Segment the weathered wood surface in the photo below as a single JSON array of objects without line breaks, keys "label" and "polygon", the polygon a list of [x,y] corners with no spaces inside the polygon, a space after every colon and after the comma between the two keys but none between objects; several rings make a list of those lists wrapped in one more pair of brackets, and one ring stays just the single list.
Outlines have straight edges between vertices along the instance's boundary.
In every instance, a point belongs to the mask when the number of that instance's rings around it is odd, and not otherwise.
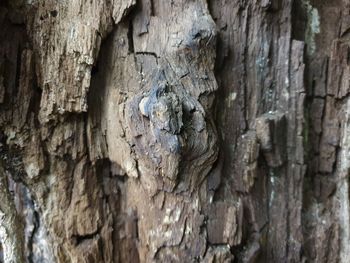
[{"label": "weathered wood surface", "polygon": [[63,1],[45,0],[17,1],[3,0],[0,4],[0,96],[1,157],[5,169],[14,181],[17,207],[25,207],[22,212],[25,224],[25,257],[30,262],[346,262],[350,255],[349,152],[350,148],[349,119],[350,110],[349,89],[350,5],[347,0],[324,1],[308,0],[190,0],[165,1],[161,0],[81,0]]}]

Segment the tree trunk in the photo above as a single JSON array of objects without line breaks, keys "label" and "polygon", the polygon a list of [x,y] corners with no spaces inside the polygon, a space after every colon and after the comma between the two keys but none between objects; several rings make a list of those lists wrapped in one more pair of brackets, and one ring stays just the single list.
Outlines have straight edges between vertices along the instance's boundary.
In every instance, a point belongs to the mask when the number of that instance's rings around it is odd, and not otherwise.
[{"label": "tree trunk", "polygon": [[11,195],[9,189],[7,179],[2,163],[0,163],[0,197],[1,201],[0,206],[0,237],[2,245],[4,252],[3,257],[5,262],[12,263],[24,263],[24,256],[23,252],[24,248],[23,237],[23,225],[20,219],[16,210],[14,200]]},{"label": "tree trunk", "polygon": [[[48,0],[4,1],[0,3],[0,111],[1,142],[0,150],[5,169],[12,179],[17,208],[25,223],[25,257],[27,262],[276,262],[347,262],[350,255],[350,205],[349,200],[350,134],[350,4],[348,0],[319,1],[313,0],[180,0],[174,1],[152,0],[82,0],[62,1]],[[6,242],[2,241],[6,253]]]}]

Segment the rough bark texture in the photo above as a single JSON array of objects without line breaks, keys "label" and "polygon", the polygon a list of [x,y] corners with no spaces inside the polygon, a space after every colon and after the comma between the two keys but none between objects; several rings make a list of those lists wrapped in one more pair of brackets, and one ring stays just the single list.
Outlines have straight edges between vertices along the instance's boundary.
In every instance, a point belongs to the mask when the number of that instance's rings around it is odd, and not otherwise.
[{"label": "rough bark texture", "polygon": [[14,263],[20,263],[24,262],[24,254],[23,229],[23,225],[17,212],[16,209],[14,200],[10,193],[7,180],[8,180],[1,162],[0,167],[0,197],[1,201],[0,208],[0,236],[2,247],[4,251],[3,258],[5,262]]},{"label": "rough bark texture", "polygon": [[349,200],[350,102],[350,5],[348,0],[321,1],[313,0],[182,0],[173,1],[155,0],[43,0],[11,1],[0,1],[0,98],[1,156],[5,169],[11,176],[11,189],[15,192],[17,209],[23,217],[26,261],[31,262],[251,262],[347,262],[350,257],[350,204]]}]

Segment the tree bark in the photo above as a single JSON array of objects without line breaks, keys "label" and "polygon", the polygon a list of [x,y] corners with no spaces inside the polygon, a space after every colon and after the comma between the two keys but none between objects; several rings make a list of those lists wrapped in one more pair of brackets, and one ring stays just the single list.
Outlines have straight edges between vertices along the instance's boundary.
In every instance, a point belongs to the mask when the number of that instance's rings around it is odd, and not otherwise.
[{"label": "tree bark", "polygon": [[1,201],[0,208],[0,237],[4,253],[3,254],[4,261],[10,263],[24,263],[24,257],[23,250],[24,252],[23,233],[23,226],[19,216],[18,215],[15,207],[15,203],[9,191],[7,179],[2,163],[0,163],[0,197]]},{"label": "tree bark", "polygon": [[[349,153],[350,149],[349,118],[350,58],[350,5],[347,0],[322,1],[310,0],[183,0],[173,1],[151,0],[101,0],[81,1],[29,0],[25,1],[1,1],[0,6],[0,99],[1,155],[6,170],[15,182],[17,198],[25,225],[25,260],[29,262],[318,262],[347,262],[350,255]],[[8,192],[7,185],[2,185],[1,192]]]}]

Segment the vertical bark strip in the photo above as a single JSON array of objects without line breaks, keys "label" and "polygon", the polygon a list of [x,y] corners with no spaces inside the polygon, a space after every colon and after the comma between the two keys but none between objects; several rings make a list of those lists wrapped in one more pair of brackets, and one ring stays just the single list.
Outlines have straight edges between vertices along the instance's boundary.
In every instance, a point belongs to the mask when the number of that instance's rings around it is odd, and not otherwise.
[{"label": "vertical bark strip", "polygon": [[2,162],[0,165],[0,198],[1,202],[0,207],[0,237],[3,250],[3,259],[5,263],[24,263],[24,244],[23,225],[17,212],[15,205],[14,200],[9,191],[7,180],[7,176],[3,167]]}]

